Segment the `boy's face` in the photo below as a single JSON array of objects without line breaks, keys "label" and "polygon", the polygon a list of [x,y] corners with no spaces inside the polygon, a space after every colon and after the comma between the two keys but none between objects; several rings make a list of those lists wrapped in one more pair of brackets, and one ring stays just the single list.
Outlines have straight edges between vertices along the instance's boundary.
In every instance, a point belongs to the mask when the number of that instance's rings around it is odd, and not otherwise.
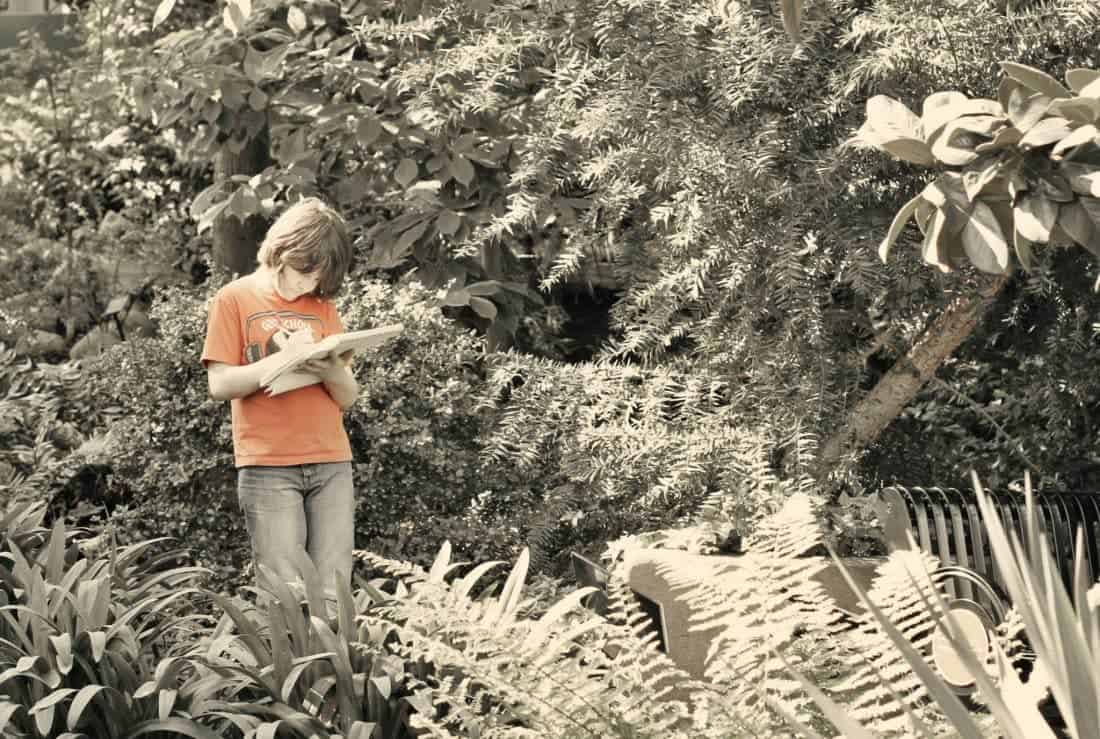
[{"label": "boy's face", "polygon": [[281,296],[288,301],[293,301],[302,296],[314,292],[320,280],[320,271],[316,270],[309,273],[302,272],[284,264],[279,273],[277,288]]}]

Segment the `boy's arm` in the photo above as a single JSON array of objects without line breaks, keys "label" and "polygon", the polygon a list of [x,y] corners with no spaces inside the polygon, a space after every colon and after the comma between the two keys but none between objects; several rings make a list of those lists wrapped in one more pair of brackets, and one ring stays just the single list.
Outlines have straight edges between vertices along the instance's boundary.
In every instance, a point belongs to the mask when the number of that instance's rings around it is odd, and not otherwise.
[{"label": "boy's arm", "polygon": [[355,404],[360,392],[360,388],[349,366],[354,352],[348,352],[342,355],[331,354],[324,358],[307,360],[301,367],[302,370],[310,373],[320,378],[325,388],[333,399],[342,410],[346,410]]},{"label": "boy's arm", "polygon": [[212,398],[221,401],[247,397],[260,389],[260,379],[279,362],[279,353],[275,353],[253,363],[238,366],[212,361],[207,363],[207,368],[209,391]]}]

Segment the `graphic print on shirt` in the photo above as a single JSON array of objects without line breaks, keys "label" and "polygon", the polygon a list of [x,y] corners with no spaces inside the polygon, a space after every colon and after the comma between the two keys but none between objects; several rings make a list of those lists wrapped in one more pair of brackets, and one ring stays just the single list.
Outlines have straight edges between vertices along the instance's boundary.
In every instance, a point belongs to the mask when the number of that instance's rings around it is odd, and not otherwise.
[{"label": "graphic print on shirt", "polygon": [[[282,310],[260,312],[248,316],[245,323],[245,363],[255,362],[277,352],[289,343],[303,339],[310,341],[320,341],[323,337],[323,323],[318,316],[298,313],[293,311]],[[303,337],[302,332],[308,332]]]}]

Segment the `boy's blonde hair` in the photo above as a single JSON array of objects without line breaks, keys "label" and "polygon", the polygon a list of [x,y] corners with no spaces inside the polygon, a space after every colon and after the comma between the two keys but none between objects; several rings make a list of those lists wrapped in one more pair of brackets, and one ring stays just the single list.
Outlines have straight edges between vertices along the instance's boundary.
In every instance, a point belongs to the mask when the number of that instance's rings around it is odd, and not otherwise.
[{"label": "boy's blonde hair", "polygon": [[318,199],[310,197],[294,204],[283,213],[268,230],[257,256],[259,263],[278,272],[286,265],[305,274],[320,270],[318,285],[313,292],[319,297],[330,297],[338,293],[351,265],[353,250],[346,222],[337,212]]}]

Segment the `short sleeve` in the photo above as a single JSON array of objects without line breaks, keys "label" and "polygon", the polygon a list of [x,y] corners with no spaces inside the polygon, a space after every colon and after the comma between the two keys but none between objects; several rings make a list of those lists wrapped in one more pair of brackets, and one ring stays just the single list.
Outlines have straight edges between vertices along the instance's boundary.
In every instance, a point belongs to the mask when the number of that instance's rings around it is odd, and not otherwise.
[{"label": "short sleeve", "polygon": [[244,340],[242,334],[242,327],[239,308],[236,301],[222,289],[214,296],[209,309],[207,330],[201,358],[203,365],[207,366],[209,362],[218,362],[236,366],[242,363]]},{"label": "short sleeve", "polygon": [[332,301],[326,301],[329,317],[327,323],[329,335],[346,332],[343,322],[335,305]]}]

